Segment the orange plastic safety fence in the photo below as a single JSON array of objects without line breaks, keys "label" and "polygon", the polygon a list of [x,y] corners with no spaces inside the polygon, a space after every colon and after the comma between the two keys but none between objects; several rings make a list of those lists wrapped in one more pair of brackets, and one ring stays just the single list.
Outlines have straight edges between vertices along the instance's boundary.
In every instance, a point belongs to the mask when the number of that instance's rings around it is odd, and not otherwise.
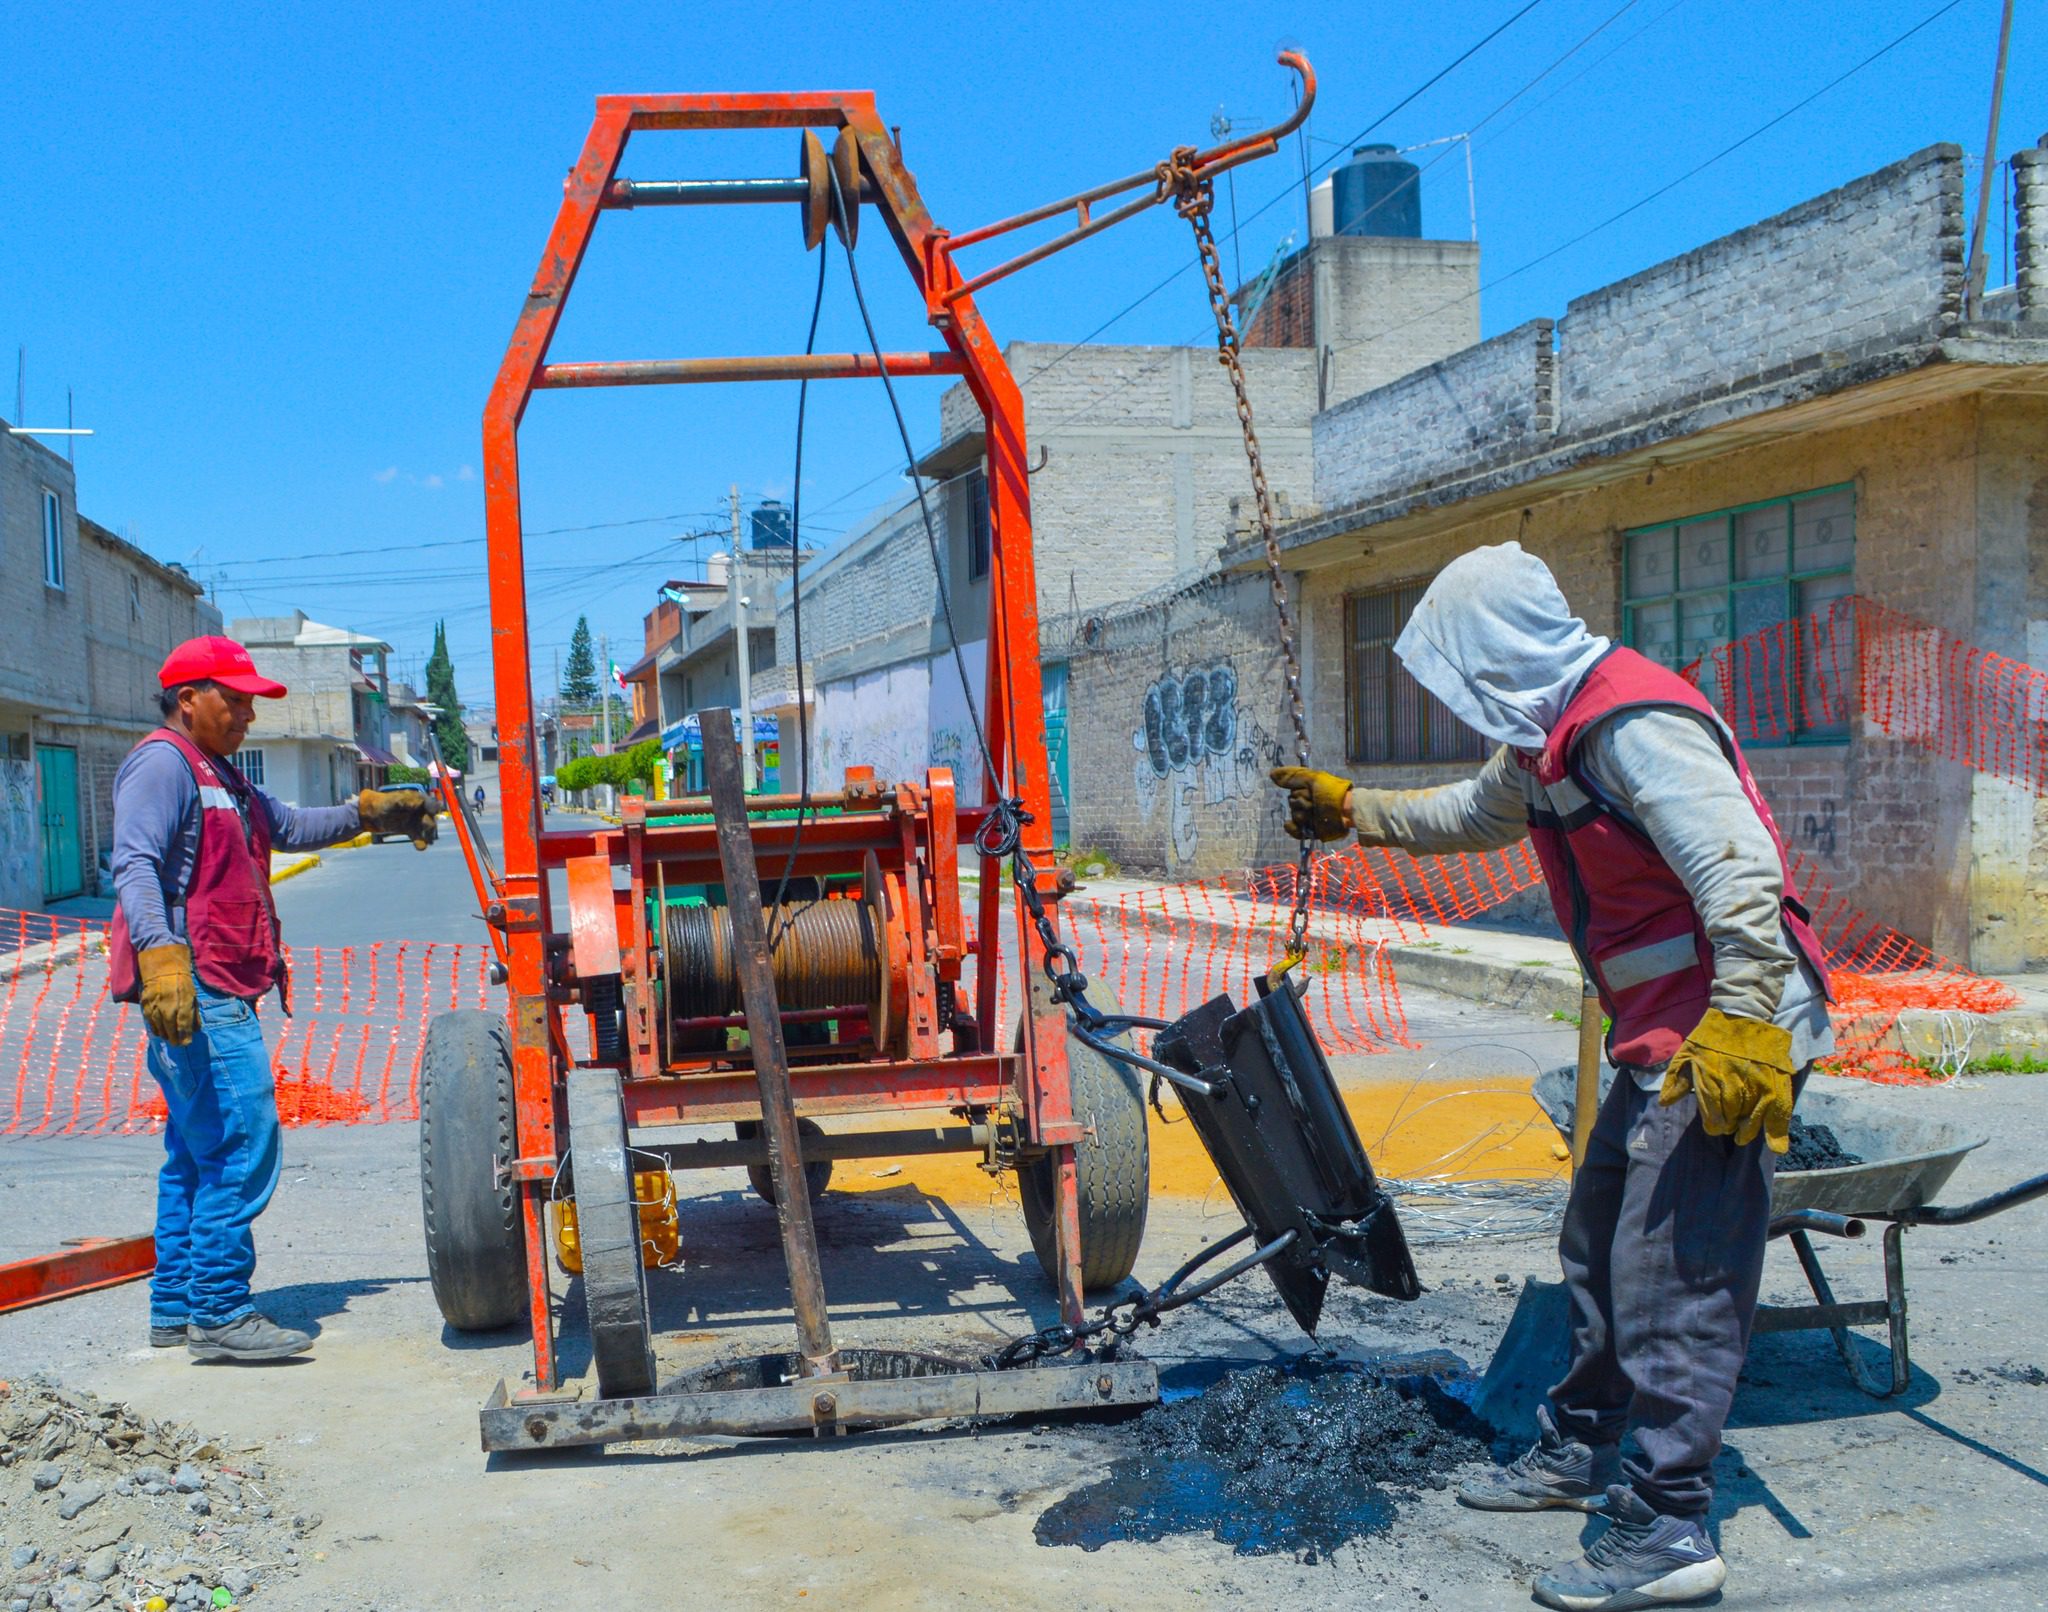
[{"label": "orange plastic safety fence", "polygon": [[1979,772],[2017,782],[2041,794],[2048,787],[2048,671],[1982,649],[1934,625],[1860,595],[1847,595],[1814,614],[1767,626],[1707,652],[1681,672],[1712,699],[1740,741],[1770,743],[1846,732],[1853,719],[1890,738],[1923,748]]},{"label": "orange plastic safety fence", "polygon": [[[289,1018],[270,997],[263,1007],[281,1117],[286,1125],[379,1122],[417,1118],[419,1069],[427,1021],[440,1011],[502,1000],[487,983],[488,948],[482,945],[391,941],[345,948],[288,948],[295,990]],[[0,952],[0,1071],[0,1135],[42,1136],[140,1132],[158,1129],[165,1119],[164,1103],[145,1059],[147,1038],[138,1008],[111,1001],[104,925],[71,921],[53,934],[34,921],[45,916],[0,911],[0,949],[18,937],[42,936]]]}]

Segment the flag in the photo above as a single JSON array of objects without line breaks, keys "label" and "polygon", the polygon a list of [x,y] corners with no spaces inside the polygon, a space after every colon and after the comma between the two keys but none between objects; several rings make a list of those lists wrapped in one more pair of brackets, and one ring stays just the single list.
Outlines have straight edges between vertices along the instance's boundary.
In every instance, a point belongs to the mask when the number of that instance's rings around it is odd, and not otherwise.
[{"label": "flag", "polygon": [[611,676],[622,695],[629,695],[628,686],[615,661],[608,662]]}]

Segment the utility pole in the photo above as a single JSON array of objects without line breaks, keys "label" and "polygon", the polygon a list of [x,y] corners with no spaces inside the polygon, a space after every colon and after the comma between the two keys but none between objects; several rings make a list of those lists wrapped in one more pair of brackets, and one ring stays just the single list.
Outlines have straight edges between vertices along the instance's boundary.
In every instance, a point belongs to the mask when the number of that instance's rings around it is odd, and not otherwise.
[{"label": "utility pole", "polygon": [[758,783],[751,703],[749,638],[747,612],[750,601],[745,591],[744,550],[742,546],[739,489],[734,483],[728,492],[733,550],[729,597],[735,637],[737,677],[737,701],[741,733],[739,737],[744,789],[750,793],[757,789]]},{"label": "utility pole", "polygon": [[[601,666],[599,674],[601,733],[605,754],[612,753],[612,733],[610,712],[611,696],[611,663],[608,634],[600,634],[600,652]],[[616,789],[608,784],[606,788],[607,810],[617,812]]]},{"label": "utility pole", "polygon": [[1984,254],[1984,236],[1997,161],[1996,151],[2013,11],[2013,0],[2005,0],[1995,64],[1989,114],[1989,125],[1980,173],[1980,187],[1967,260],[1964,316],[1967,321],[1981,318],[1987,267]]}]

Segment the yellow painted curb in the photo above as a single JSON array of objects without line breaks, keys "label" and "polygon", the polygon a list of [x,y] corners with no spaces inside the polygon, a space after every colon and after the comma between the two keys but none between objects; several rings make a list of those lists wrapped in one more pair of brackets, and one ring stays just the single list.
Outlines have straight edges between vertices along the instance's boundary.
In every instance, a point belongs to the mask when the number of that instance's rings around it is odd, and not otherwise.
[{"label": "yellow painted curb", "polygon": [[269,883],[275,885],[321,864],[321,858],[316,854],[309,854],[269,874]]},{"label": "yellow painted curb", "polygon": [[335,849],[359,848],[372,844],[375,836],[367,830],[347,840],[339,842],[328,848]]}]

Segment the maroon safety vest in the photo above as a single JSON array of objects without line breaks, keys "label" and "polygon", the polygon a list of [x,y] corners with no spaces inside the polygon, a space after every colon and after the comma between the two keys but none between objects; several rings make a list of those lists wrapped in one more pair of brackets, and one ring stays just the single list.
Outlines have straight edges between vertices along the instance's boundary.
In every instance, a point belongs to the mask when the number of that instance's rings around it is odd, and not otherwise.
[{"label": "maroon safety vest", "polygon": [[1660,707],[1697,717],[1715,735],[1776,848],[1782,871],[1783,922],[1797,950],[1827,990],[1823,949],[1795,895],[1783,841],[1740,750],[1706,698],[1684,680],[1632,650],[1616,647],[1596,663],[1568,702],[1539,753],[1515,752],[1531,779],[1530,836],[1544,871],[1557,919],[1592,976],[1611,1024],[1608,1053],[1617,1064],[1653,1065],[1667,1061],[1707,1011],[1714,975],[1712,946],[1685,886],[1644,831],[1600,795],[1577,765],[1576,749],[1591,726],[1623,710]]},{"label": "maroon safety vest", "polygon": [[[267,813],[249,785],[233,766],[218,766],[181,733],[160,727],[140,742],[171,744],[184,758],[198,786],[201,815],[198,853],[190,884],[183,894],[187,939],[199,979],[217,991],[254,1001],[274,987],[288,993],[288,979],[269,879],[271,832]],[[125,915],[117,906],[110,934],[111,991],[117,1001],[139,1001],[140,981]]]}]

